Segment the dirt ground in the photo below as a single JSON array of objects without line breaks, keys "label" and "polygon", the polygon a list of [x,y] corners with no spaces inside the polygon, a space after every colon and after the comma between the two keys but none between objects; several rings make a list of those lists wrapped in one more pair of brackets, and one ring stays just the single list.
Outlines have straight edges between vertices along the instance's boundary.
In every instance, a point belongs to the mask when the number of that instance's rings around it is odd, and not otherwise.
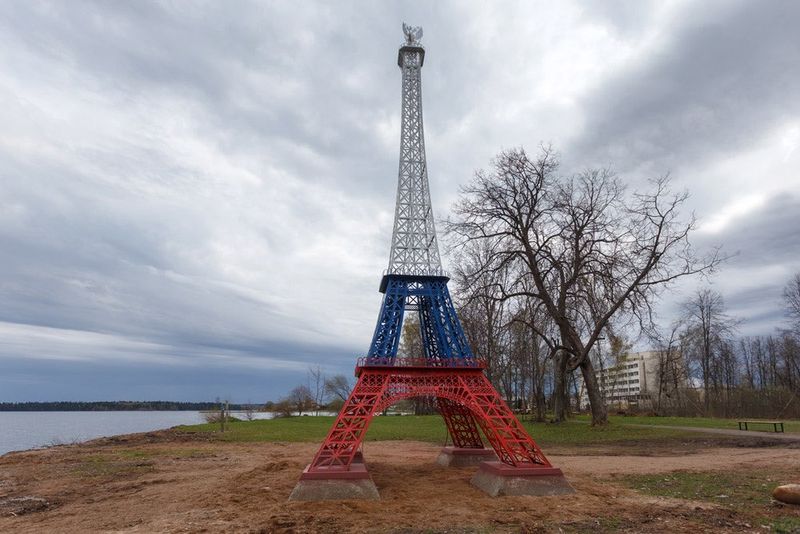
[{"label": "dirt ground", "polygon": [[[627,474],[685,471],[778,470],[791,466],[796,474],[800,465],[800,447],[749,448],[694,448],[689,454],[642,449],[621,455],[619,450],[592,449],[588,455],[547,451],[553,464],[561,468],[578,493],[559,497],[488,497],[468,483],[475,468],[443,468],[434,463],[440,447],[432,444],[406,441],[365,443],[365,460],[381,495],[380,502],[343,501],[316,503],[286,501],[303,467],[313,456],[317,443],[264,443],[252,444],[209,442],[167,431],[99,440],[85,444],[8,454],[0,458],[0,532],[393,532],[595,532],[608,531],[653,532],[741,531],[768,532],[745,512],[707,502],[646,496],[626,487],[617,477]],[[800,518],[800,507],[765,504],[769,518]]]}]

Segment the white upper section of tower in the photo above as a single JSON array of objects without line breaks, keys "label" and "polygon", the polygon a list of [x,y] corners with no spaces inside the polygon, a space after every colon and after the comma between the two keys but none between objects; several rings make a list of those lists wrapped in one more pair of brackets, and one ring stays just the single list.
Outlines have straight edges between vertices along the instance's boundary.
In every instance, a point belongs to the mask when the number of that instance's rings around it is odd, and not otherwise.
[{"label": "white upper section of tower", "polygon": [[427,276],[444,276],[441,265],[431,204],[426,162],[421,95],[421,70],[425,53],[419,42],[423,30],[418,27],[410,27],[404,23],[403,29],[407,42],[399,49],[398,64],[402,71],[402,106],[400,154],[396,208],[388,274]]}]

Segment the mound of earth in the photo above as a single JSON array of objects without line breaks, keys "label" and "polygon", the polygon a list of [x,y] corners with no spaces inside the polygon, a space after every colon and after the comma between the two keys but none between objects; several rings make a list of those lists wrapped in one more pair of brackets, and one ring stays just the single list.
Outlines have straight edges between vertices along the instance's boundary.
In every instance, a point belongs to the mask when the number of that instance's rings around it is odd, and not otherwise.
[{"label": "mound of earth", "polygon": [[[75,532],[98,531],[131,532],[399,532],[586,532],[619,531],[639,532],[756,531],[759,527],[729,507],[707,502],[642,495],[620,483],[619,477],[632,474],[748,469],[800,465],[800,450],[789,448],[709,448],[688,455],[681,451],[653,456],[593,448],[590,455],[563,454],[548,450],[551,461],[561,469],[578,492],[572,496],[491,498],[468,484],[474,468],[446,468],[435,464],[440,446],[412,441],[370,442],[364,446],[364,457],[381,496],[381,501],[287,502],[287,497],[318,446],[313,443],[228,443],[164,432],[93,441],[89,443],[8,454],[0,458],[0,532]],[[800,510],[776,509],[775,513],[800,518]]]}]

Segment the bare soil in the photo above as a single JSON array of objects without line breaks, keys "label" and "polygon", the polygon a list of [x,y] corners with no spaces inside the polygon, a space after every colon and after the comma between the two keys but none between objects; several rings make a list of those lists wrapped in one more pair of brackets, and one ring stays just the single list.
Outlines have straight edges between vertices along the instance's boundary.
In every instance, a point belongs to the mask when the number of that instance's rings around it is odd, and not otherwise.
[{"label": "bare soil", "polygon": [[[382,497],[378,502],[343,501],[315,503],[286,501],[300,473],[316,451],[317,443],[268,443],[248,444],[201,440],[168,430],[0,456],[0,532],[380,532],[403,533],[430,532],[692,532],[712,530],[720,532],[767,532],[747,511],[706,502],[646,496],[626,487],[618,478],[626,474],[689,471],[780,470],[800,466],[800,448],[717,447],[672,451],[672,455],[645,447],[622,454],[612,446],[605,451],[594,447],[589,455],[547,451],[553,464],[561,468],[578,493],[559,497],[489,497],[468,484],[474,468],[443,468],[434,463],[440,447],[432,444],[406,441],[366,443],[364,450],[365,460]],[[770,518],[800,520],[800,508],[775,503],[758,512]]]}]

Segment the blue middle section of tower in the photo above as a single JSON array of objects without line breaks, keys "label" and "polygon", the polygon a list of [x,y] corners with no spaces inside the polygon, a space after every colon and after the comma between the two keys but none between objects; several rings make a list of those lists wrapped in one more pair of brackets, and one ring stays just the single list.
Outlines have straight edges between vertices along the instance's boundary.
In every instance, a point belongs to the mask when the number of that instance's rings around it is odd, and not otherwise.
[{"label": "blue middle section of tower", "polygon": [[366,360],[367,365],[394,365],[402,333],[403,320],[406,310],[417,312],[424,351],[424,365],[436,367],[460,367],[477,365],[455,310],[447,286],[448,276],[425,276],[389,274],[383,277],[380,290],[385,295],[371,345]]}]

